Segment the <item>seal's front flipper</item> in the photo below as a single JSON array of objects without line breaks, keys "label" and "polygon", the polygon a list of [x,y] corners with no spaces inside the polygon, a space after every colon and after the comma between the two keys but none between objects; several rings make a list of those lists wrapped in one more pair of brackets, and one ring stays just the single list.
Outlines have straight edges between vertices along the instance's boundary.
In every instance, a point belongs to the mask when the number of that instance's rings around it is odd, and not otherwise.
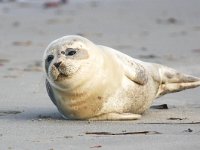
[{"label": "seal's front flipper", "polygon": [[148,80],[148,76],[146,72],[144,67],[138,62],[139,60],[134,59],[131,57],[127,55],[113,49],[109,48],[111,52],[117,56],[117,59],[118,61],[121,65],[125,75],[127,78],[136,83],[141,85],[145,85],[146,84]]},{"label": "seal's front flipper", "polygon": [[141,118],[141,115],[137,114],[127,113],[106,113],[108,114],[104,114],[88,119],[92,121],[108,120],[114,121],[123,120],[136,120]]},{"label": "seal's front flipper", "polygon": [[159,70],[160,82],[159,80],[160,84],[159,89],[156,97],[159,97],[168,93],[172,93],[180,91],[191,88],[194,88],[200,86],[200,78],[195,77],[181,73],[171,68],[163,66],[160,66]]}]

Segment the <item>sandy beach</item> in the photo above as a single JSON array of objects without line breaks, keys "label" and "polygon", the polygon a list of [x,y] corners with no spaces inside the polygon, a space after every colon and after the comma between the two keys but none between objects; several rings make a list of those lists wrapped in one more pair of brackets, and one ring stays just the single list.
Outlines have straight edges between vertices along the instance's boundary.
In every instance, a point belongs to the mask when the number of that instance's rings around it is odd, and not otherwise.
[{"label": "sandy beach", "polygon": [[140,120],[134,121],[106,121],[98,122],[64,120],[60,115],[56,108],[48,97],[45,87],[45,79],[42,67],[42,59],[44,50],[51,41],[65,35],[76,34],[84,36],[97,44],[105,45],[116,49],[138,59],[145,61],[159,63],[176,69],[185,73],[200,77],[200,0],[109,0],[105,1],[95,0],[69,0],[66,4],[49,8],[45,8],[42,2],[38,1],[33,3],[0,2],[0,150],[30,150],[35,149],[40,150],[56,150],[97,149],[108,150],[112,149],[141,150],[189,150],[200,150],[200,88],[197,88],[173,94],[170,94],[157,99],[153,105],[158,105],[167,104],[168,108],[152,108],[146,112]]}]

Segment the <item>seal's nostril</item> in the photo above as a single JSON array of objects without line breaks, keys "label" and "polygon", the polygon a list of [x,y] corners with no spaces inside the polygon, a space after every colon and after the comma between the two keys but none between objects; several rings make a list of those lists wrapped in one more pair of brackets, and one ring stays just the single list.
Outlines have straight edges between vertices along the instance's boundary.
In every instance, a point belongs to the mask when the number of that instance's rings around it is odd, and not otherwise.
[{"label": "seal's nostril", "polygon": [[54,63],[54,66],[57,68],[60,66],[61,62],[57,62],[59,63]]}]

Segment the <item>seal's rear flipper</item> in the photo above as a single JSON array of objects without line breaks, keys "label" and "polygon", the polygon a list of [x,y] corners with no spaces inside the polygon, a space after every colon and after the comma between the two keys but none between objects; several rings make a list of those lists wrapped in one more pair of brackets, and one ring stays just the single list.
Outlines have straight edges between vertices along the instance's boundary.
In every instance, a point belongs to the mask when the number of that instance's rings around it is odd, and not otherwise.
[{"label": "seal's rear flipper", "polygon": [[186,89],[193,88],[200,86],[200,78],[195,77],[188,75],[180,73],[175,70],[174,69],[163,66],[160,66],[159,70],[160,78],[160,84],[158,92],[156,97],[159,97],[168,93],[172,93],[181,91]]}]

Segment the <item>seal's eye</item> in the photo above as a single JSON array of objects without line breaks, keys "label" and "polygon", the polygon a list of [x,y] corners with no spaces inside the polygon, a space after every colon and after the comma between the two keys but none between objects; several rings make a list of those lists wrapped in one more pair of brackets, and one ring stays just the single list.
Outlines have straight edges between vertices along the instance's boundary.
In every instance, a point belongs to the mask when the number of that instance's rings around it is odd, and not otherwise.
[{"label": "seal's eye", "polygon": [[71,51],[67,53],[69,54],[67,55],[71,55],[69,56],[76,54],[76,51]]},{"label": "seal's eye", "polygon": [[69,49],[67,49],[66,55],[71,56],[75,54],[76,54],[76,50],[75,50],[71,48]]},{"label": "seal's eye", "polygon": [[53,55],[49,55],[46,60],[49,64],[53,59],[55,57]]}]

